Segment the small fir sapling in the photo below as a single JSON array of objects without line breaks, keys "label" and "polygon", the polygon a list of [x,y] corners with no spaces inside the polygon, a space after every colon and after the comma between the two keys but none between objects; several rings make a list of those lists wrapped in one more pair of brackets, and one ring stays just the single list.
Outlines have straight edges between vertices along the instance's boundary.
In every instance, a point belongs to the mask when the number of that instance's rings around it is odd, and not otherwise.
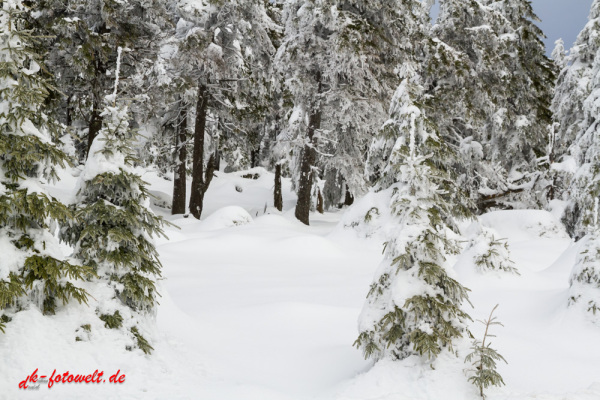
[{"label": "small fir sapling", "polygon": [[482,341],[474,339],[471,347],[472,351],[465,359],[465,363],[470,363],[471,368],[466,371],[472,375],[467,379],[476,386],[479,390],[481,397],[485,399],[484,389],[490,386],[500,386],[505,385],[502,377],[497,371],[497,361],[502,361],[507,363],[503,356],[498,353],[495,349],[491,348],[491,343],[485,343],[489,338],[496,337],[489,332],[491,327],[497,325],[503,326],[493,314],[498,307],[496,304],[487,320],[477,320],[485,326],[485,331]]},{"label": "small fir sapling", "polygon": [[452,277],[451,267],[447,260],[448,255],[458,252],[458,244],[450,234],[455,208],[447,199],[447,191],[441,187],[451,187],[446,174],[436,166],[436,150],[444,146],[415,100],[421,95],[422,89],[414,72],[407,70],[405,79],[396,92],[391,108],[391,118],[383,129],[388,137],[397,137],[388,164],[382,168],[383,174],[379,184],[391,185],[391,217],[397,221],[397,230],[390,234],[385,249],[385,258],[372,284],[359,320],[359,336],[354,345],[363,351],[366,358],[380,359],[384,358],[403,359],[412,355],[419,355],[432,361],[445,349],[453,352],[453,344],[466,333],[465,321],[471,319],[462,309],[463,302],[468,301],[468,290]]},{"label": "small fir sapling", "polygon": [[506,239],[498,239],[489,231],[483,228],[478,236],[470,243],[469,247],[474,253],[473,259],[478,271],[482,273],[493,271],[501,271],[520,275],[518,271],[514,266],[514,262],[510,258],[510,251]]}]

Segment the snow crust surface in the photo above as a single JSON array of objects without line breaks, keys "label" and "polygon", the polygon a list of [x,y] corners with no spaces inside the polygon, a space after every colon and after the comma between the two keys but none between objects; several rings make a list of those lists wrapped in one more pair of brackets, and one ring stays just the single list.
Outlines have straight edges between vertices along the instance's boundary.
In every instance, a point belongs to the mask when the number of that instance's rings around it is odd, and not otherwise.
[{"label": "snow crust surface", "polygon": [[[0,336],[0,399],[89,399],[322,400],[478,400],[475,388],[466,381],[463,361],[468,349],[460,345],[458,358],[444,352],[434,365],[414,357],[398,362],[384,360],[373,366],[352,345],[357,335],[357,320],[371,281],[383,255],[379,231],[387,227],[373,215],[365,231],[357,233],[356,224],[373,207],[386,208],[373,193],[352,207],[339,212],[312,215],[310,228],[293,219],[294,198],[288,181],[284,181],[284,213],[271,208],[273,175],[261,169],[227,174],[219,171],[207,194],[203,220],[170,216],[166,210],[154,205],[154,210],[180,227],[167,227],[168,239],[160,239],[158,248],[164,268],[154,331],[144,333],[155,349],[151,357],[137,351],[125,351],[122,337],[99,325],[92,326],[89,340],[75,341],[76,333],[91,311],[75,303],[59,309],[55,316],[44,316],[35,308],[19,312]],[[512,258],[521,275],[489,275],[478,273],[468,258],[458,258],[454,269],[458,280],[472,290],[470,298],[474,308],[466,308],[473,319],[485,318],[498,303],[497,317],[505,326],[496,328],[493,345],[510,363],[498,366],[507,386],[488,389],[488,400],[600,400],[600,330],[567,307],[570,275],[578,251],[553,215],[542,211],[512,211],[486,214],[477,222],[508,241]],[[98,368],[107,378],[118,370],[127,376],[124,384],[57,384],[34,391],[20,390],[17,385],[38,367],[40,375],[65,372],[92,374]],[[62,181],[47,190],[68,203],[77,180],[77,171],[63,170]],[[171,183],[150,172],[143,177],[162,198],[172,190]],[[482,327],[474,322],[470,327],[475,336],[482,335]],[[100,306],[91,300],[90,309]]]}]

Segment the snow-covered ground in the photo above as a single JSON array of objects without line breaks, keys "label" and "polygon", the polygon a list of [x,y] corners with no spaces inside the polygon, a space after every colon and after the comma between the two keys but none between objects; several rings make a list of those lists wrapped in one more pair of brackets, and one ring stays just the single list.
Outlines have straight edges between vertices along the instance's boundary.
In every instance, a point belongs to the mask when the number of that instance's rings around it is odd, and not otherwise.
[{"label": "snow-covered ground", "polygon": [[[374,272],[381,260],[382,245],[375,234],[367,240],[341,224],[342,212],[312,215],[312,226],[306,227],[293,218],[294,199],[288,182],[284,182],[284,213],[277,212],[270,206],[273,176],[258,168],[259,180],[242,178],[245,173],[218,174],[207,194],[203,221],[171,217],[163,210],[155,208],[177,226],[165,229],[170,239],[159,239],[158,247],[164,267],[155,330],[148,335],[156,351],[148,357],[140,351],[126,352],[119,336],[107,329],[92,329],[89,341],[75,341],[76,331],[85,320],[81,305],[71,304],[52,317],[43,317],[36,309],[23,310],[7,325],[6,335],[0,334],[0,399],[122,399],[285,400],[289,399],[424,400],[478,399],[476,389],[466,382],[463,347],[459,359],[444,354],[432,367],[415,357],[399,362],[384,361],[372,366],[352,344],[357,335],[356,322]],[[495,304],[500,304],[496,315],[505,326],[496,328],[493,345],[510,363],[499,367],[507,386],[488,390],[489,399],[600,400],[600,327],[591,324],[573,310],[567,310],[568,280],[577,249],[551,214],[539,211],[494,212],[481,218],[480,223],[507,239],[520,276],[477,274],[468,256],[457,259],[456,269],[460,282],[472,290],[470,297],[474,308],[467,310],[475,320],[487,317]],[[81,375],[103,370],[107,383],[41,385],[38,390],[19,390],[18,384],[37,368],[38,375],[67,372]],[[68,201],[77,178],[69,171],[64,171],[62,181],[51,189],[53,195]],[[157,196],[168,199],[172,183],[150,173],[145,176]],[[127,376],[123,384],[110,384],[107,378],[118,370]],[[472,333],[481,335],[481,326],[473,322]]]}]

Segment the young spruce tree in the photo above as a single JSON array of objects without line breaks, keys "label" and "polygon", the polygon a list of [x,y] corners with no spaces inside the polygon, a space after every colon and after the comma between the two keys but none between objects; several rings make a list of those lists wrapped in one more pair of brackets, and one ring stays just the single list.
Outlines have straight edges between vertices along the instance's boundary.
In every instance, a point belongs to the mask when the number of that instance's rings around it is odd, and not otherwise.
[{"label": "young spruce tree", "polygon": [[496,336],[490,333],[490,327],[499,325],[504,326],[492,315],[499,305],[496,305],[487,320],[477,320],[485,326],[485,332],[481,341],[474,339],[471,347],[472,351],[465,359],[465,363],[470,363],[472,368],[467,371],[470,373],[468,380],[476,386],[479,390],[480,396],[485,399],[484,389],[490,386],[501,386],[505,384],[503,378],[497,371],[497,362],[502,361],[506,363],[504,357],[491,347],[491,343],[487,340]]},{"label": "young spruce tree", "polygon": [[382,130],[383,142],[395,139],[391,154],[380,181],[381,188],[390,190],[392,217],[397,220],[397,230],[386,242],[385,257],[371,287],[359,321],[360,334],[355,345],[364,351],[365,357],[402,359],[413,354],[434,358],[445,348],[452,350],[453,342],[462,336],[466,329],[464,321],[471,318],[461,309],[462,302],[468,299],[468,290],[453,278],[446,257],[458,251],[458,243],[448,234],[453,227],[454,204],[448,202],[445,191],[441,187],[451,187],[447,174],[436,166],[436,159],[440,153],[449,151],[439,139],[434,128],[423,113],[417,102],[423,92],[414,73],[407,69],[406,77],[397,90],[391,105],[391,117]]},{"label": "young spruce tree", "polygon": [[54,314],[59,300],[65,303],[73,298],[80,302],[87,302],[87,293],[73,284],[73,280],[85,278],[91,271],[87,268],[71,264],[65,260],[52,231],[53,221],[64,222],[71,218],[71,214],[66,206],[47,194],[41,185],[43,181],[57,178],[55,167],[65,165],[66,155],[58,149],[50,138],[58,136],[51,131],[60,127],[50,120],[44,112],[44,103],[51,86],[40,74],[42,62],[33,47],[37,38],[24,28],[25,17],[29,10],[18,0],[1,2],[0,19],[0,245],[3,249],[0,258],[0,331],[10,319],[10,314],[34,304],[46,314]]},{"label": "young spruce tree", "polygon": [[63,230],[63,238],[75,247],[74,256],[94,269],[100,280],[113,290],[113,294],[106,304],[99,304],[98,313],[108,328],[127,327],[137,342],[137,346],[147,353],[152,349],[138,331],[134,312],[140,313],[152,310],[156,304],[155,279],[160,276],[161,265],[151,236],[161,235],[163,221],[149,209],[149,195],[144,182],[134,167],[137,162],[132,146],[137,134],[129,125],[128,106],[117,101],[118,65],[114,93],[105,97],[104,109],[102,113],[103,127],[91,146],[89,156],[81,175],[77,195],[76,214],[79,222]]}]

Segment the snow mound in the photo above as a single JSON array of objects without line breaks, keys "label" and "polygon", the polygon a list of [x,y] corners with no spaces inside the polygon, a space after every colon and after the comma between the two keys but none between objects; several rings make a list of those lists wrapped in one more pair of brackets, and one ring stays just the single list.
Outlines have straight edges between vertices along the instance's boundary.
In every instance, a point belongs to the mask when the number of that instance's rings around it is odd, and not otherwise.
[{"label": "snow mound", "polygon": [[337,229],[351,229],[355,231],[359,237],[365,237],[367,238],[375,236],[381,238],[386,238],[385,232],[394,225],[391,219],[390,203],[391,197],[391,189],[378,192],[371,191],[361,198],[343,214]]},{"label": "snow mound", "polygon": [[297,227],[295,221],[291,221],[281,215],[269,214],[259,216],[255,219],[255,223],[260,226],[271,228],[285,228],[292,229]]},{"label": "snow mound", "polygon": [[162,191],[150,190],[149,192],[151,196],[151,202],[154,207],[158,207],[166,209],[172,209],[172,196]]},{"label": "snow mound", "polygon": [[253,220],[249,213],[244,208],[237,206],[227,206],[229,207],[224,207],[216,211],[209,216],[202,222],[201,227],[207,230],[215,230],[233,227],[236,226],[245,225],[251,223]]},{"label": "snow mound", "polygon": [[548,275],[555,275],[554,279],[561,281],[567,284],[571,275],[573,268],[576,263],[577,257],[583,247],[581,247],[582,241],[574,243],[571,243],[561,255],[556,260],[552,265],[543,272]]},{"label": "snow mound", "polygon": [[513,242],[530,240],[538,238],[544,238],[565,239],[569,238],[563,225],[556,217],[549,212],[545,211],[531,210],[512,210],[510,211],[495,211],[482,215],[479,219],[482,226],[493,229],[503,238],[510,238]]}]

